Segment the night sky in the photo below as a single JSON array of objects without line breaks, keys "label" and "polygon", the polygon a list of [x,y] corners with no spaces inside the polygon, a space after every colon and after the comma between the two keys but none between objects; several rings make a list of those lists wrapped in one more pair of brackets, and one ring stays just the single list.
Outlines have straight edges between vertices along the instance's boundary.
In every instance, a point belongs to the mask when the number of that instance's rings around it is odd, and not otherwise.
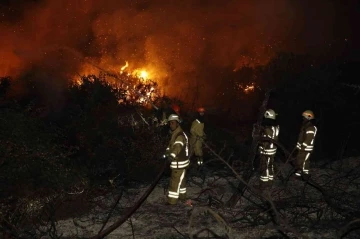
[{"label": "night sky", "polygon": [[165,87],[174,82],[179,85],[178,89],[185,87],[184,79],[191,80],[195,79],[208,80],[203,75],[210,68],[238,68],[244,65],[255,66],[265,64],[279,51],[283,51],[342,58],[348,60],[357,58],[358,42],[359,2],[354,0],[343,1],[309,0],[241,0],[233,1],[205,0],[193,1],[189,0],[175,1],[164,0],[144,1],[125,0],[119,1],[71,0],[45,0],[41,1],[10,0],[1,2],[0,15],[0,75],[16,76],[25,72],[36,64],[68,77],[76,73],[83,74],[95,73],[99,71],[85,62],[90,62],[110,70],[117,70],[128,61],[131,68],[143,67]]}]

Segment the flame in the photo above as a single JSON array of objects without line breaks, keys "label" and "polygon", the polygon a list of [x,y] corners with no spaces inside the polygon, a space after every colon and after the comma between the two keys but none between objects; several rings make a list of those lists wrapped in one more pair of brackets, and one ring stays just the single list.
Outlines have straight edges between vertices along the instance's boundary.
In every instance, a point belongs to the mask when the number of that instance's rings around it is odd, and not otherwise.
[{"label": "flame", "polygon": [[255,84],[256,83],[252,82],[251,83],[244,86],[243,85],[239,85],[239,88],[242,89],[245,94],[247,94],[254,91],[255,89]]},{"label": "flame", "polygon": [[147,79],[148,75],[148,73],[147,72],[143,70],[142,72],[141,70],[140,77],[146,79]]},{"label": "flame", "polygon": [[125,64],[122,68],[121,66],[120,74],[122,74],[124,70],[128,67],[128,63],[129,62],[125,61]]},{"label": "flame", "polygon": [[247,86],[244,90],[245,93],[247,93],[251,91],[254,91],[254,86]]},{"label": "flame", "polygon": [[[78,75],[99,75],[99,79],[105,81],[115,89],[123,90],[123,97],[117,100],[119,104],[137,103],[146,106],[150,102],[152,102],[159,97],[161,92],[159,87],[159,83],[153,80],[151,76],[156,76],[155,70],[148,71],[143,68],[135,68],[135,70],[132,68],[128,61],[125,61],[125,65],[121,67],[115,65],[114,67],[108,66],[106,67],[102,66],[101,68],[109,69],[111,70],[102,72],[91,64],[83,67],[84,68],[80,70],[82,74],[75,75],[71,77],[76,85],[79,86],[83,85],[83,79],[78,79]],[[89,77],[87,79],[88,81],[93,82],[95,78]],[[116,75],[116,77],[111,77],[111,75]],[[110,77],[107,77],[109,73]]]},{"label": "flame", "polygon": [[[127,76],[132,76],[138,78],[142,80],[146,80],[150,79],[148,71],[147,71],[144,69],[139,68],[134,70],[131,73],[127,71],[127,73],[126,71]],[[121,74],[125,73],[125,69],[129,67],[129,64],[127,60],[125,65],[121,67],[120,71],[120,75]]]},{"label": "flame", "polygon": [[148,71],[147,71],[143,69],[135,69],[132,73],[132,75],[136,77],[141,79],[142,80],[148,80],[150,78],[149,75]]}]

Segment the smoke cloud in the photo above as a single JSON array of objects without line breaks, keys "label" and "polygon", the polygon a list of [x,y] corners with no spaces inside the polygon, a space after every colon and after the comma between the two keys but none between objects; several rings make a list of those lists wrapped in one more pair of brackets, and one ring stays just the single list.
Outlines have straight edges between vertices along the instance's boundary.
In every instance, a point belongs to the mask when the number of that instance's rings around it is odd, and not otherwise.
[{"label": "smoke cloud", "polygon": [[93,65],[109,70],[119,71],[127,60],[131,69],[143,68],[149,71],[151,77],[157,79],[167,94],[178,95],[189,87],[194,86],[193,82],[198,81],[211,85],[211,81],[206,73],[209,68],[238,68],[244,65],[252,66],[266,64],[277,51],[309,52],[322,51],[335,39],[334,24],[340,19],[336,18],[336,6],[329,1],[309,1],[279,0],[231,0],[227,1],[209,0],[183,0],[179,1],[159,0],[148,1],[144,0],[102,0],[46,0],[27,3],[20,1],[2,7],[0,19],[0,75],[18,76],[35,69],[41,69],[49,75],[56,73],[58,78],[66,79],[77,74],[97,74],[98,70]]}]

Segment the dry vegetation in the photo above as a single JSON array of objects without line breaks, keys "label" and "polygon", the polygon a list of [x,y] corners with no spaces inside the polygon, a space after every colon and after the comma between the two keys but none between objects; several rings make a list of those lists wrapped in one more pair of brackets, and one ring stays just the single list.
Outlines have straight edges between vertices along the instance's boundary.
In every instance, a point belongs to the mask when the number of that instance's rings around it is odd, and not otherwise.
[{"label": "dry vegetation", "polygon": [[[199,171],[192,165],[187,176],[189,202],[170,207],[164,205],[169,169],[160,156],[168,139],[168,128],[153,126],[153,118],[175,100],[165,97],[156,97],[152,99],[160,110],[146,108],[142,96],[151,89],[157,88],[155,83],[144,84],[132,79],[130,92],[129,85],[109,83],[95,76],[82,77],[82,83],[69,86],[65,91],[65,100],[61,108],[55,109],[46,105],[46,101],[30,90],[16,101],[7,96],[12,81],[2,77],[0,88],[1,104],[0,125],[0,230],[3,238],[101,238],[106,235],[110,238],[359,238],[360,216],[360,160],[357,156],[358,152],[349,133],[356,122],[356,106],[346,102],[357,100],[356,85],[346,85],[341,88],[332,65],[315,69],[304,67],[304,59],[282,54],[278,59],[267,66],[259,69],[246,68],[236,73],[245,79],[242,83],[246,84],[256,78],[262,85],[258,102],[256,110],[261,112],[267,107],[278,104],[278,108],[285,116],[280,117],[281,135],[276,165],[277,177],[272,187],[262,191],[257,190],[258,176],[252,169],[252,149],[256,148],[256,142],[251,144],[251,125],[243,121],[237,107],[231,112],[209,112],[210,121],[207,125],[207,134],[205,164]],[[313,156],[311,177],[297,180],[292,177],[293,142],[296,138],[298,127],[287,120],[297,108],[314,106],[316,112],[322,112],[326,117],[335,110],[343,110],[353,108],[353,112],[341,122],[344,126],[339,132],[330,130],[321,120],[317,150]],[[27,89],[41,89],[41,82],[26,80]],[[333,140],[336,144],[336,157],[330,157],[324,151],[327,146],[335,156]],[[184,112],[184,128],[188,129],[191,118]],[[240,83],[229,81],[223,91]],[[271,94],[263,100],[264,92],[271,87]],[[332,132],[333,136],[326,135],[327,130]],[[290,83],[289,79],[294,78],[298,81]],[[237,92],[230,91],[230,98]],[[308,96],[302,101],[303,92]],[[120,76],[108,76],[118,80]],[[268,86],[276,82],[276,88]],[[238,104],[241,95],[233,104]],[[262,122],[259,116],[257,126]]]}]

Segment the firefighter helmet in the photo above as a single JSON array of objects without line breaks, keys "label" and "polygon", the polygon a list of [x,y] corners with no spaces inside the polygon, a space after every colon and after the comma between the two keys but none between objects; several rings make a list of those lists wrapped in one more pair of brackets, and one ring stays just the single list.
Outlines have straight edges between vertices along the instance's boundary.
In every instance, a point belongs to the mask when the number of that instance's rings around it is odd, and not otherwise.
[{"label": "firefighter helmet", "polygon": [[308,120],[311,120],[315,118],[314,114],[311,110],[307,110],[303,112],[302,115],[302,116]]},{"label": "firefighter helmet", "polygon": [[205,108],[203,107],[199,107],[197,110],[198,113],[205,113]]},{"label": "firefighter helmet", "polygon": [[267,109],[264,114],[265,119],[266,118],[275,120],[276,116],[276,115],[275,111],[271,109]]},{"label": "firefighter helmet", "polygon": [[176,113],[177,114],[181,113],[180,112],[180,107],[176,104],[172,104],[171,107]]},{"label": "firefighter helmet", "polygon": [[178,115],[174,114],[171,114],[168,118],[169,123],[170,121],[174,121],[174,120],[178,122],[179,123],[180,123],[180,119]]}]

